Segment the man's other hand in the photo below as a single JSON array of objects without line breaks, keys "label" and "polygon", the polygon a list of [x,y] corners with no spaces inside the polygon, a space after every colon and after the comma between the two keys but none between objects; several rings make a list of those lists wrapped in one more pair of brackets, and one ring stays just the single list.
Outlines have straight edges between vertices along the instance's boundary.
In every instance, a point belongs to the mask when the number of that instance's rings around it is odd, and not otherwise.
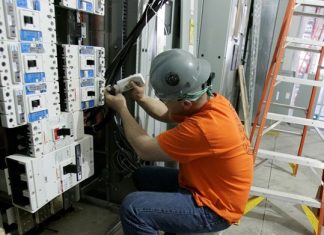
[{"label": "man's other hand", "polygon": [[140,85],[133,81],[130,81],[131,86],[132,84],[133,89],[130,91],[131,93],[132,98],[136,101],[140,101],[144,98],[145,94],[144,95],[145,86],[144,84]]},{"label": "man's other hand", "polygon": [[116,95],[111,95],[106,89],[105,92],[105,101],[107,106],[113,109],[117,112],[119,113],[123,108],[127,108],[127,106],[126,101],[124,96],[120,93]]}]

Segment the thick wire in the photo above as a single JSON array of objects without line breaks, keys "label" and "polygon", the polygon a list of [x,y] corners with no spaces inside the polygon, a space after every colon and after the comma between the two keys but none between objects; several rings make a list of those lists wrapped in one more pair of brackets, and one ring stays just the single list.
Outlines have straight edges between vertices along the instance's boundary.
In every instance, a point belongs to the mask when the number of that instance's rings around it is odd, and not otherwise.
[{"label": "thick wire", "polygon": [[[117,54],[114,58],[105,75],[106,85],[112,84],[116,83],[118,76],[115,76],[120,69],[126,58],[133,46],[136,42],[143,29],[152,18],[157,12],[168,0],[149,0],[147,5],[137,24],[135,26],[127,38],[125,43],[123,47]],[[130,145],[127,140],[123,130],[122,124],[118,119],[115,113],[110,110],[103,121],[101,122],[105,122],[110,119],[111,116],[115,123],[118,130],[118,137],[115,133],[115,142],[118,150],[113,153],[114,158],[113,161],[115,165],[116,169],[120,169],[123,174],[128,174],[132,172],[136,169],[141,166],[141,162],[137,156],[134,149]],[[102,123],[95,124],[98,127],[103,127]]]}]

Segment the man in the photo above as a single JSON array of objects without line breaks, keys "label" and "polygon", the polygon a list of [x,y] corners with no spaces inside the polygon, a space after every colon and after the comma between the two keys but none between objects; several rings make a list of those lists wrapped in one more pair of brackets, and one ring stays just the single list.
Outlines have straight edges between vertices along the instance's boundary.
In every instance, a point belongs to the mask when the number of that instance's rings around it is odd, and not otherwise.
[{"label": "man", "polygon": [[226,229],[230,224],[237,223],[242,215],[247,201],[253,176],[253,158],[250,150],[250,146],[238,117],[231,105],[225,98],[218,94],[211,93],[209,77],[211,71],[209,63],[205,60],[196,58],[190,53],[180,49],[174,49],[159,54],[152,62],[150,74],[150,81],[159,100],[144,95],[144,88],[133,83],[132,96],[143,109],[155,119],[166,122],[179,122],[176,127],[161,134],[155,138],[150,137],[138,124],[129,112],[126,105],[125,98],[120,94],[113,96],[106,93],[106,102],[108,106],[116,111],[121,117],[127,139],[141,159],[149,161],[169,161],[173,160],[179,162],[179,170],[175,169],[152,167],[141,168],[134,173],[135,184],[140,191],[129,194],[124,200],[121,206],[121,221],[125,235],[145,235],[156,234],[160,230],[170,234],[192,232],[190,233],[214,232]]}]

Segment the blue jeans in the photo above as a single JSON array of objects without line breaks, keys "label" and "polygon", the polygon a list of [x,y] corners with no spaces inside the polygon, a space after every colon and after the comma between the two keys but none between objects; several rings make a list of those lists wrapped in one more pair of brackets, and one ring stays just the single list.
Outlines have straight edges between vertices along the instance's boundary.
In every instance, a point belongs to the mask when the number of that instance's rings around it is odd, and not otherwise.
[{"label": "blue jeans", "polygon": [[223,230],[231,226],[228,222],[207,207],[201,207],[197,206],[191,194],[188,190],[179,188],[178,181],[178,169],[159,167],[142,167],[136,171],[133,175],[134,182],[138,189],[142,191],[132,193],[125,197],[120,208],[122,226],[125,235],[158,235],[157,231],[163,231],[168,234],[183,233],[192,233],[215,232]]}]

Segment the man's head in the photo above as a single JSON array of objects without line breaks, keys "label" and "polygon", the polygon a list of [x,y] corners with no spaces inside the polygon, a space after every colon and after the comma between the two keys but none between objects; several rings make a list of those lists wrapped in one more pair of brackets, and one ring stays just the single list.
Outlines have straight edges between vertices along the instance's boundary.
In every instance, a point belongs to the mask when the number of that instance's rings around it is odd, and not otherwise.
[{"label": "man's head", "polygon": [[173,49],[161,53],[155,57],[151,64],[150,79],[151,84],[158,98],[165,101],[176,101],[183,100],[194,101],[200,98],[206,91],[206,84],[211,72],[210,64],[206,60],[194,57],[191,53],[181,49]]}]

